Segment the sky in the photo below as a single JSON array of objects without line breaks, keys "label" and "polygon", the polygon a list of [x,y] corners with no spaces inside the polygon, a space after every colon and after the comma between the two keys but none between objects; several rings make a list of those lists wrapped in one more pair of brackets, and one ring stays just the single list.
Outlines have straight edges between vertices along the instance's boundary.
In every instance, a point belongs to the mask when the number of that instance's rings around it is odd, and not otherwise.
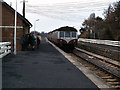
[{"label": "sky", "polygon": [[[108,8],[109,4],[113,4],[111,3],[116,2],[120,0],[26,0],[26,18],[33,24],[33,28],[32,26],[31,31],[35,31],[34,30],[41,32],[48,32],[54,30],[63,26],[68,26],[75,27],[78,31],[81,28],[83,21],[89,17],[91,13],[95,13],[96,16],[100,16],[100,17],[104,18],[103,14],[104,10]],[[17,0],[17,10],[21,15],[22,13],[22,8],[23,10],[22,1],[24,0]],[[12,2],[12,7],[15,8],[15,4],[16,0],[3,0],[9,4]],[[35,21],[38,19],[39,19],[39,21]]]}]

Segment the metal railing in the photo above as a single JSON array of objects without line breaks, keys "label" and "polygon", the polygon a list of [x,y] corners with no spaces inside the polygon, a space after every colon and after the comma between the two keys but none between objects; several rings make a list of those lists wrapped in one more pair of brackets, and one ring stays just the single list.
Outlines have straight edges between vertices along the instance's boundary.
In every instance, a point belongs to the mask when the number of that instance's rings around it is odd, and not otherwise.
[{"label": "metal railing", "polygon": [[0,42],[0,58],[2,58],[10,53],[11,53],[11,42]]},{"label": "metal railing", "polygon": [[78,41],[87,42],[92,43],[101,44],[113,46],[119,46],[120,48],[120,41],[114,41],[108,40],[104,40],[92,39],[87,39],[79,38]]}]

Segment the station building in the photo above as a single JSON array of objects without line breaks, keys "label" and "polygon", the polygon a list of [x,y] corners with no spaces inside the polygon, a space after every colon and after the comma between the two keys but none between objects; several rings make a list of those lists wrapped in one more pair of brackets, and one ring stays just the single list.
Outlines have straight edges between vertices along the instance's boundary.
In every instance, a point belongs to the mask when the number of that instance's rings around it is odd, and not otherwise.
[{"label": "station building", "polygon": [[[0,33],[2,33],[0,36],[0,37],[3,43],[4,42],[11,42],[11,48],[13,52],[14,46],[14,33],[15,19],[15,10],[9,5],[5,2],[0,1],[1,12],[2,12],[0,16],[2,20],[1,21],[2,23],[0,25]],[[30,29],[32,26],[32,24],[25,18],[19,13],[17,13],[17,29],[16,33],[17,31],[16,36],[17,38],[16,43],[17,47],[16,47],[18,51],[22,49],[20,48],[22,48],[20,43],[20,39],[22,35],[28,34],[30,33]]]}]

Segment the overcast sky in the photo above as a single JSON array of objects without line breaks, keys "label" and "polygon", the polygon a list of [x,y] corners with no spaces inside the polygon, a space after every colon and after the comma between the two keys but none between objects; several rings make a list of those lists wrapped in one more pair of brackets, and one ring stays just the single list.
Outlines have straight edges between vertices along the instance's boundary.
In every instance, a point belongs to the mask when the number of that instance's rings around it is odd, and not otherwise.
[{"label": "overcast sky", "polygon": [[[110,4],[114,2],[118,1],[120,0],[26,0],[26,18],[33,24],[33,28],[32,26],[31,31],[35,30],[34,29],[34,25],[36,30],[40,32],[45,31],[43,32],[48,32],[52,30],[56,29],[62,26],[70,26],[74,27],[78,30],[79,30],[83,21],[89,17],[91,13],[95,13],[97,17],[98,16],[99,16],[103,18],[105,17],[103,15],[104,9],[107,9],[109,5]],[[17,6],[18,4],[18,12],[22,14],[22,2],[20,2],[24,0],[17,0],[18,1]],[[15,7],[15,2],[16,0],[3,0],[6,1],[9,5],[11,1],[12,3],[12,7]],[[40,20],[38,21],[34,21],[38,19]],[[36,26],[35,26],[35,22],[36,24]]]}]

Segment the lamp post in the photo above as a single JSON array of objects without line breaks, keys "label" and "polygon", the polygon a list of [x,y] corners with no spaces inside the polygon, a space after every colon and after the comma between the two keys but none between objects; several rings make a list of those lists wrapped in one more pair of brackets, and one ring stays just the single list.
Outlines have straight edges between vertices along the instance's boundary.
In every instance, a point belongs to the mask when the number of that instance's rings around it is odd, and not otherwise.
[{"label": "lamp post", "polygon": [[37,37],[35,35],[35,31],[36,25],[36,21],[39,21],[39,19],[36,19],[34,23],[34,36],[36,39],[36,47],[37,45]]},{"label": "lamp post", "polygon": [[14,29],[15,27],[14,32],[14,55],[16,55],[16,35],[17,23],[17,0],[16,0],[16,4],[15,17],[15,25]]},{"label": "lamp post", "polygon": [[34,35],[35,37],[35,33],[36,25],[36,21],[39,21],[39,19],[36,19],[34,23]]}]

